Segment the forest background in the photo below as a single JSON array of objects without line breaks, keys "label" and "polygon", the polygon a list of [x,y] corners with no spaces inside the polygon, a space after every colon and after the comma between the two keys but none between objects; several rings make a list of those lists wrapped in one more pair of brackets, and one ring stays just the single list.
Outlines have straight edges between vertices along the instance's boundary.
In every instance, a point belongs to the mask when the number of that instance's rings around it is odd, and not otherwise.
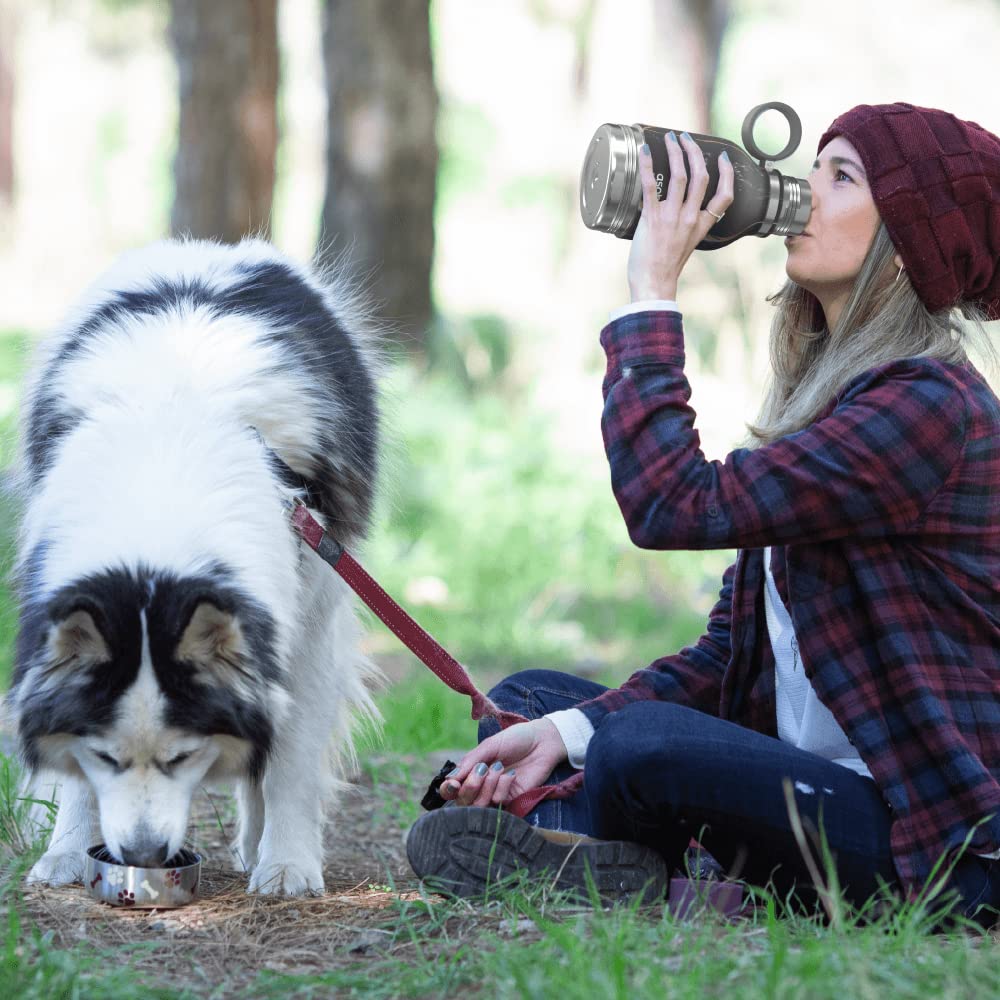
[{"label": "forest background", "polygon": [[[23,376],[30,350],[118,253],[180,231],[227,240],[262,231],[293,258],[343,262],[371,300],[392,358],[382,385],[385,439],[381,497],[362,562],[468,668],[482,688],[522,667],[556,667],[612,684],[700,636],[733,552],[644,552],[632,546],[612,495],[600,432],[603,355],[597,337],[611,309],[625,303],[628,242],[584,228],[578,209],[579,166],[599,124],[643,122],[738,140],[744,116],[756,104],[777,100],[793,105],[803,124],[802,145],[778,170],[805,178],[828,123],[854,104],[901,101],[948,110],[1000,133],[995,67],[1000,38],[1000,0],[839,0],[836,4],[768,0],[0,0],[0,691],[9,680],[17,616],[8,581],[18,510],[7,492]],[[610,910],[568,907],[544,880],[497,894],[485,907],[428,895],[413,879],[402,847],[424,786],[443,761],[476,741],[466,699],[445,689],[370,615],[364,643],[391,680],[378,696],[386,734],[367,734],[356,782],[327,831],[326,896],[284,901],[246,895],[246,874],[227,871],[236,813],[230,797],[203,789],[194,802],[190,841],[206,858],[201,900],[171,915],[99,907],[79,887],[25,888],[21,877],[46,843],[23,798],[7,732],[0,735],[0,995],[43,998],[406,996],[588,997],[968,997],[1000,993],[995,936],[928,938],[919,905],[860,929],[831,903],[828,923],[791,919],[764,890],[731,927],[705,911],[685,922],[668,905]],[[706,457],[721,460],[742,441],[766,384],[771,296],[785,281],[782,240],[749,238],[690,259],[679,287],[696,424]],[[773,111],[758,122],[757,142],[777,151],[788,131]]]},{"label": "forest background", "polygon": [[[177,231],[232,240],[259,230],[294,257],[333,260],[343,251],[385,325],[394,360],[385,382],[384,494],[364,558],[372,572],[484,683],[524,666],[553,666],[617,684],[635,669],[698,638],[733,551],[644,553],[631,546],[612,494],[600,434],[602,356],[597,337],[610,309],[625,302],[627,242],[584,228],[578,209],[579,169],[590,137],[601,122],[646,122],[738,139],[744,114],[755,104],[776,99],[792,104],[804,123],[801,147],[777,168],[806,177],[819,135],[838,113],[856,104],[902,100],[945,109],[1000,131],[993,76],[1000,7],[994,0],[844,2],[804,6],[791,0],[366,0],[172,0],[0,0],[0,468],[12,462],[20,380],[29,348],[118,253]],[[719,460],[741,441],[759,403],[768,367],[769,296],[785,278],[782,240],[745,238],[720,251],[694,253],[680,282],[692,396],[704,453]],[[395,680],[382,705],[424,703],[430,716],[389,727],[388,746],[450,746],[473,739],[464,701],[424,680],[395,639],[374,622],[367,643]],[[9,672],[15,617],[9,592],[0,593],[0,680]],[[776,151],[788,136],[782,118],[770,111],[758,122],[757,141]],[[7,498],[0,524],[5,569],[17,512]]]}]

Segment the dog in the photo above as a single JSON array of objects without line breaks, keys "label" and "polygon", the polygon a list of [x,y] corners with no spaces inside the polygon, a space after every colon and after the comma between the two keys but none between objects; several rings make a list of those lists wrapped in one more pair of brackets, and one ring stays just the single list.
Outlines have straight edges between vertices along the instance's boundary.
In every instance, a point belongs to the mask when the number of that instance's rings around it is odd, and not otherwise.
[{"label": "dog", "polygon": [[386,359],[374,323],[341,262],[330,273],[296,264],[259,238],[232,244],[170,239],[127,254],[91,287],[60,329],[39,344],[27,375],[14,487],[22,508],[13,578],[19,606],[14,675],[5,705],[27,770],[38,781],[54,776],[60,784],[60,804],[47,850],[29,873],[29,881],[58,884],[81,880],[86,849],[99,842],[128,865],[161,866],[183,846],[193,792],[205,783],[233,782],[239,807],[235,864],[250,872],[249,891],[291,895],[321,892],[325,815],[355,761],[352,737],[360,721],[380,719],[370,691],[382,681],[378,669],[360,650],[361,628],[350,589],[292,532],[289,505],[302,501],[339,542],[351,549],[367,535],[376,498],[380,443],[379,375]]}]

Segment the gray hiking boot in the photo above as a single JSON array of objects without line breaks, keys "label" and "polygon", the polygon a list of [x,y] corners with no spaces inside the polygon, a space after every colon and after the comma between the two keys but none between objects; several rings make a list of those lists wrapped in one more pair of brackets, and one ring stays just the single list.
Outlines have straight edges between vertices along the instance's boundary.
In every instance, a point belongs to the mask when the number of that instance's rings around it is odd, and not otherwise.
[{"label": "gray hiking boot", "polygon": [[406,848],[412,869],[430,888],[446,895],[483,898],[488,888],[516,871],[526,871],[533,880],[543,877],[552,888],[588,898],[588,871],[601,897],[607,900],[629,900],[640,894],[647,903],[662,899],[668,888],[668,868],[659,854],[639,844],[598,840],[578,834],[537,828],[512,814],[491,808],[469,806],[434,810],[419,818],[408,834]]}]

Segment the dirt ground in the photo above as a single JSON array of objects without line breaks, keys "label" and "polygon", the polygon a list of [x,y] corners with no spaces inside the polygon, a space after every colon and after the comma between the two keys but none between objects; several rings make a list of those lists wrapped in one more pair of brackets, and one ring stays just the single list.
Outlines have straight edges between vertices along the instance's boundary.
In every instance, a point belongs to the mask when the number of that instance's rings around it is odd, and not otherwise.
[{"label": "dirt ground", "polygon": [[149,986],[184,986],[197,990],[225,981],[235,995],[262,970],[313,975],[384,952],[391,935],[377,928],[392,914],[385,912],[398,899],[419,899],[417,881],[405,858],[405,833],[420,811],[419,798],[448,755],[438,751],[425,756],[373,756],[357,777],[355,790],[343,796],[327,834],[326,892],[323,897],[283,899],[247,895],[247,874],[232,872],[228,844],[235,832],[235,804],[225,792],[199,793],[194,802],[189,844],[204,857],[199,899],[187,907],[166,911],[117,909],[89,899],[81,886],[24,888],[23,916],[44,932],[50,932],[55,947],[70,947],[84,940],[100,947],[156,942],[156,948],[140,952],[131,959],[149,974]]}]

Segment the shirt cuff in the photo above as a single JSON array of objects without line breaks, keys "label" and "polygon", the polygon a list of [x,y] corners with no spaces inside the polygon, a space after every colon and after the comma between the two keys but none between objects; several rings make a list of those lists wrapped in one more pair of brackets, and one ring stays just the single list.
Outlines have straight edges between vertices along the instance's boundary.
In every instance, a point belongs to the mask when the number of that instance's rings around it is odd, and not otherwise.
[{"label": "shirt cuff", "polygon": [[588,744],[595,731],[589,719],[578,709],[572,708],[551,713],[544,716],[554,724],[558,731],[567,751],[568,761],[573,768],[583,769]]},{"label": "shirt cuff", "polygon": [[667,300],[658,299],[638,301],[611,311],[608,322],[613,322],[617,319],[630,314],[643,311],[669,311],[680,312],[676,300]]},{"label": "shirt cuff", "polygon": [[685,358],[683,320],[682,314],[677,311],[653,311],[647,310],[629,313],[609,323],[602,329],[599,339],[607,358],[605,388],[621,378],[624,370],[638,364],[658,364],[683,367]]}]

